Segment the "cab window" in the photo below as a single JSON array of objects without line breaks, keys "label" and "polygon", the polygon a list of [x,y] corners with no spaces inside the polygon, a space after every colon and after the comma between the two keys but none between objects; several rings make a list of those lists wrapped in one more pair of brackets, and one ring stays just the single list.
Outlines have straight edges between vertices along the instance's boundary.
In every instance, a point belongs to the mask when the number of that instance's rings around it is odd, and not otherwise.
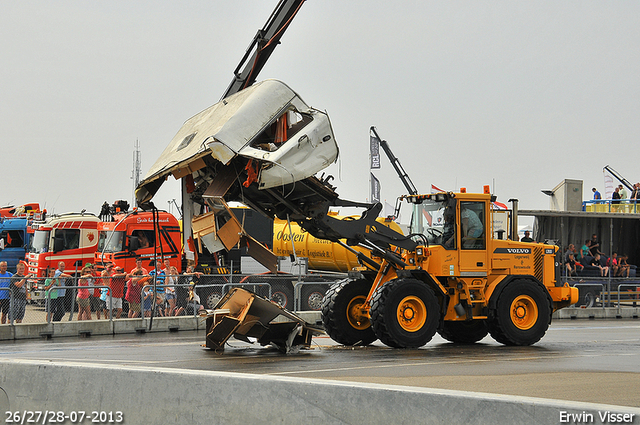
[{"label": "cab window", "polygon": [[486,249],[486,234],[485,223],[484,202],[478,202],[464,201],[460,203],[460,217],[461,239],[461,249],[475,249],[479,250]]}]

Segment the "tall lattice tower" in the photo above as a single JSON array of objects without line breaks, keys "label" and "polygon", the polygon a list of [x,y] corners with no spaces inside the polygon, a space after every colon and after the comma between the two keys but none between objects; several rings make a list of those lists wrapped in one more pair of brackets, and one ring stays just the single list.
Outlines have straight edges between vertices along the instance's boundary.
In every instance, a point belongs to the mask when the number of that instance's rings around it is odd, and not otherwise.
[{"label": "tall lattice tower", "polygon": [[132,199],[132,205],[138,206],[138,204],[135,195],[135,190],[140,183],[141,171],[141,160],[140,145],[137,139],[134,146],[133,159],[133,167],[131,179],[133,180]]}]

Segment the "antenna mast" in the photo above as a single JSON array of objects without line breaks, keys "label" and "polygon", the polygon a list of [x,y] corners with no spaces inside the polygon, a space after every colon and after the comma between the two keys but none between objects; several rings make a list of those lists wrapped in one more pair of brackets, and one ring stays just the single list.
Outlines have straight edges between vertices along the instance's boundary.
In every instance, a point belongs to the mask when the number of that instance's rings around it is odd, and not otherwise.
[{"label": "antenna mast", "polygon": [[137,138],[134,146],[133,159],[133,167],[131,179],[133,180],[133,186],[132,205],[135,205],[135,207],[138,207],[138,203],[135,194],[135,190],[138,186],[140,182],[141,172],[141,159],[140,146]]}]

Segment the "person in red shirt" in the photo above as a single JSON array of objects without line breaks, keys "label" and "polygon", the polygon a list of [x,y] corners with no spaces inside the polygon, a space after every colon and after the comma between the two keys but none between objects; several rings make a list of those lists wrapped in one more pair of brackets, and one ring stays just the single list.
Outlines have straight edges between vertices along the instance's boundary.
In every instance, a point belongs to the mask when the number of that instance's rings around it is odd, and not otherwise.
[{"label": "person in red shirt", "polygon": [[109,298],[107,298],[107,304],[109,311],[110,309],[113,318],[113,311],[115,308],[115,318],[118,319],[120,318],[122,311],[122,299],[124,295],[124,288],[126,281],[126,274],[120,266],[114,268],[114,272],[111,276],[110,282],[109,286],[111,291],[111,300],[112,304],[109,306]]},{"label": "person in red shirt", "polygon": [[88,264],[83,267],[81,274],[81,277],[78,281],[78,286],[80,287],[77,292],[78,316],[78,321],[83,320],[91,320],[91,315],[90,292],[88,288],[83,288],[91,285],[90,284],[92,279],[92,269],[91,264]]},{"label": "person in red shirt", "polygon": [[148,284],[150,277],[148,276],[143,276],[142,270],[134,270],[129,276],[130,276],[127,282],[127,286],[126,299],[129,304],[128,318],[132,318],[141,317],[141,292],[144,285]]}]

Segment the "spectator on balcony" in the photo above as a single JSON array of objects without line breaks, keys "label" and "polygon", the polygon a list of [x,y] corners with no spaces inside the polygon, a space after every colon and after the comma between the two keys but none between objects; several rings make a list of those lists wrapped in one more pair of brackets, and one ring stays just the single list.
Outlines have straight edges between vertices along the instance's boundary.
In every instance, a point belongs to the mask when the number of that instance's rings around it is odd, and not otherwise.
[{"label": "spectator on balcony", "polygon": [[619,266],[619,275],[622,277],[629,277],[630,271],[631,266],[627,263],[627,259],[628,259],[627,255],[622,254],[620,257],[618,264]]},{"label": "spectator on balcony", "polygon": [[573,254],[575,260],[579,262],[581,259],[581,255],[574,244],[570,244],[565,254],[565,262],[567,262],[570,254]]},{"label": "spectator on balcony", "polygon": [[523,242],[535,242],[533,238],[530,237],[530,230],[529,232],[528,230],[524,232],[524,235],[520,241]]},{"label": "spectator on balcony", "polygon": [[585,257],[590,256],[590,249],[591,241],[592,240],[588,239],[584,242],[586,243],[581,247],[581,252],[582,258],[587,258]]},{"label": "spectator on balcony", "polygon": [[575,260],[574,255],[573,253],[569,252],[568,255],[568,259],[566,263],[567,272],[567,276],[576,276],[578,272],[583,270],[584,266]]},{"label": "spectator on balcony", "polygon": [[619,264],[616,251],[615,253],[614,251],[611,256],[607,259],[606,265],[609,269],[610,273],[610,276],[614,277],[619,275]]},{"label": "spectator on balcony", "polygon": [[600,271],[600,276],[604,277],[608,275],[609,269],[608,267],[604,266],[602,266],[600,262],[601,258],[599,253],[596,253],[596,254],[591,261],[590,265],[595,267],[599,269]]},{"label": "spectator on balcony", "polygon": [[611,202],[613,211],[619,211],[619,206],[621,197],[620,194],[620,190],[617,186],[612,194]]},{"label": "spectator on balcony", "polygon": [[598,254],[602,255],[603,254],[600,250],[600,242],[597,237],[597,234],[593,234],[591,239],[591,243],[589,247],[590,255],[594,257],[597,253]]},{"label": "spectator on balcony", "polygon": [[626,199],[628,198],[627,194],[628,195],[626,190],[622,184],[621,183],[618,187],[620,196],[620,199]]},{"label": "spectator on balcony", "polygon": [[594,187],[593,189],[592,187],[593,196],[593,200],[601,200],[601,195],[599,191]]},{"label": "spectator on balcony", "polygon": [[632,203],[637,203],[640,198],[640,183],[637,183],[633,185],[633,191],[631,192],[630,199]]}]

